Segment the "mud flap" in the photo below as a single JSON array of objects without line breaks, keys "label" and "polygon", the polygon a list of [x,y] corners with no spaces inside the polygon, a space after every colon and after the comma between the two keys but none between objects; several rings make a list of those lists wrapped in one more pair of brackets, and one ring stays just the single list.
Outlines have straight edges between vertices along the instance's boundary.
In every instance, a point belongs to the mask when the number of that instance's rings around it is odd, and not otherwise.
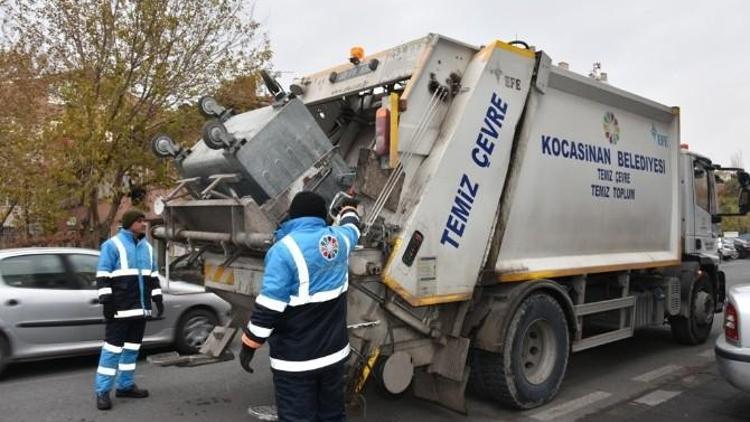
[{"label": "mud flap", "polygon": [[430,374],[424,369],[420,368],[415,371],[413,386],[413,391],[415,396],[423,399],[428,400],[463,414],[467,414],[465,399],[465,392],[469,377],[469,369],[465,366],[463,376],[460,382],[455,381],[436,374]]},{"label": "mud flap", "polygon": [[413,385],[414,396],[435,402],[450,409],[466,414],[465,397],[465,392],[470,372],[466,365],[470,343],[469,338],[459,337],[448,337],[445,345],[436,351],[432,364],[426,367],[415,370]]},{"label": "mud flap", "polygon": [[461,382],[464,376],[470,343],[470,339],[462,337],[457,338],[449,337],[445,345],[437,350],[433,361],[428,367],[428,373],[437,374],[457,382]]},{"label": "mud flap", "polygon": [[724,271],[717,271],[717,286],[716,290],[715,311],[717,313],[722,311],[726,297],[726,277]]}]

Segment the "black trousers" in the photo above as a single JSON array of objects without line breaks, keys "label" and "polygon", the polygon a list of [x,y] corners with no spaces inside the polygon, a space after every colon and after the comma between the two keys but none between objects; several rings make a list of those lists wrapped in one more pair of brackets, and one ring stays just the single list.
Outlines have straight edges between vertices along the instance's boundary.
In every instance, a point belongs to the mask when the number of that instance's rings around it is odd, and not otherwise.
[{"label": "black trousers", "polygon": [[105,330],[105,341],[114,346],[122,347],[125,342],[140,344],[144,335],[146,322],[145,318],[139,318],[135,319],[110,319],[106,321]]},{"label": "black trousers", "polygon": [[311,373],[293,373],[273,370],[273,379],[275,387],[276,403],[280,422],[336,422],[345,421],[344,375],[345,367],[344,361]]}]

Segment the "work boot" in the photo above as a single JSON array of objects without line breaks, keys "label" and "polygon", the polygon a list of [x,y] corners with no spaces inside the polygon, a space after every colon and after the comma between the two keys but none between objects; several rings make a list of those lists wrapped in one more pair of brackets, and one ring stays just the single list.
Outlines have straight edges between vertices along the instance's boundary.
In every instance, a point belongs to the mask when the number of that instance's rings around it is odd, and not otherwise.
[{"label": "work boot", "polygon": [[148,390],[144,389],[139,389],[137,385],[133,384],[129,389],[124,390],[116,389],[116,397],[137,398],[145,398],[149,396]]},{"label": "work boot", "polygon": [[96,396],[96,401],[97,409],[102,410],[110,410],[112,406],[112,405],[109,393],[105,393],[98,393]]}]

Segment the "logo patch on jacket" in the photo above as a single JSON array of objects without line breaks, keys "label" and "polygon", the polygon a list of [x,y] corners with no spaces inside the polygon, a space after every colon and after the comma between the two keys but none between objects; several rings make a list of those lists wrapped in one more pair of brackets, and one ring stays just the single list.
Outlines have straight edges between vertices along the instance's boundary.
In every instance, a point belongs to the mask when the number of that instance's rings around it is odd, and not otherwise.
[{"label": "logo patch on jacket", "polygon": [[339,251],[339,245],[338,241],[336,237],[331,235],[325,235],[320,238],[319,244],[319,250],[324,259],[330,261],[336,258]]}]

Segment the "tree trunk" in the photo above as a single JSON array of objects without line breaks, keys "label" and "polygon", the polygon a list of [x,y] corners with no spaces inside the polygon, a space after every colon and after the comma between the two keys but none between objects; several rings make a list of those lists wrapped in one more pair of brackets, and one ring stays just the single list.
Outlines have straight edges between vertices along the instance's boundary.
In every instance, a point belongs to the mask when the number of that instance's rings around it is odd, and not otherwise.
[{"label": "tree trunk", "polygon": [[99,223],[98,200],[98,189],[95,187],[89,191],[88,200],[88,213],[89,217],[87,223],[88,227],[84,227],[85,234],[84,241],[88,247],[94,248],[98,248],[100,244]]},{"label": "tree trunk", "polygon": [[[91,224],[91,236],[89,241],[91,247],[98,248],[102,242],[109,238],[111,234],[111,228],[125,195],[116,188],[110,203],[109,210],[103,218],[98,214],[98,208],[94,209],[95,217],[95,221],[92,217]],[[113,186],[121,186],[125,173],[124,171],[118,170],[114,178]],[[96,203],[97,207],[99,202],[97,199]]]},{"label": "tree trunk", "polygon": [[121,193],[116,193],[113,197],[110,204],[110,209],[106,216],[100,223],[99,228],[99,232],[101,236],[101,241],[106,239],[111,235],[110,231],[115,218],[120,207],[122,201],[125,195]]}]

